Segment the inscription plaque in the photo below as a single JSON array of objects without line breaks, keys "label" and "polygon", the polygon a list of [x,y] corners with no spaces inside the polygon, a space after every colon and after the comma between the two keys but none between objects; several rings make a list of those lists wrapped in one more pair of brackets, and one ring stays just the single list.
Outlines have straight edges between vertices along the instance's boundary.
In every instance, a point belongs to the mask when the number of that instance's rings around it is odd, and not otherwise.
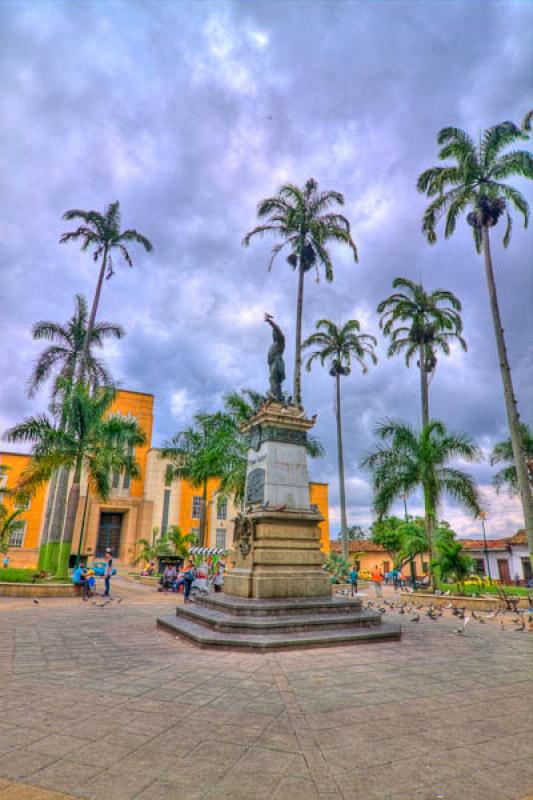
[{"label": "inscription plaque", "polygon": [[246,495],[245,502],[249,504],[254,503],[264,503],[264,495],[265,473],[264,469],[260,468],[255,468],[248,473]]}]

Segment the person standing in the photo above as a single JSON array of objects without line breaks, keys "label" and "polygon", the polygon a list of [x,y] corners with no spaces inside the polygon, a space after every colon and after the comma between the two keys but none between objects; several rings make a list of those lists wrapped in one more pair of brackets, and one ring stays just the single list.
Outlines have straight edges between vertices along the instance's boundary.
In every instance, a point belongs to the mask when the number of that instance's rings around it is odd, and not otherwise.
[{"label": "person standing", "polygon": [[382,597],[382,590],[381,583],[383,579],[383,575],[380,570],[378,565],[375,565],[375,567],[371,577],[374,586],[376,597]]},{"label": "person standing", "polygon": [[179,592],[180,587],[183,586],[184,588],[184,603],[190,603],[189,597],[192,584],[195,578],[195,570],[193,565],[191,561],[188,561],[185,566],[185,569],[180,579],[176,583],[176,591]]},{"label": "person standing", "polygon": [[113,572],[113,563],[112,552],[110,548],[106,548],[106,566],[104,574],[104,582],[105,588],[104,593],[104,597],[107,597],[111,599],[110,586],[111,579]]},{"label": "person standing", "polygon": [[355,563],[349,574],[348,578],[351,585],[352,596],[357,595],[358,587],[358,571]]}]

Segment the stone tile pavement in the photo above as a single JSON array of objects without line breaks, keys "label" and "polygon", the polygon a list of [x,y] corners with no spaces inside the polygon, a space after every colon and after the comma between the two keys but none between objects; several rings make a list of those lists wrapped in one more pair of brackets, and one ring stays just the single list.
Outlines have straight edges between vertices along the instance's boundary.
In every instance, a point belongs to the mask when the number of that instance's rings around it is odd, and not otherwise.
[{"label": "stone tile pavement", "polygon": [[454,634],[455,620],[405,622],[403,641],[273,654],[214,652],[197,649],[155,628],[155,618],[173,607],[176,598],[116,579],[115,585],[124,602],[103,608],[74,599],[41,600],[38,606],[25,599],[0,599],[0,800],[59,800],[62,796],[99,800],[373,800],[522,800],[533,793],[533,636],[489,625],[469,626],[463,638]]}]

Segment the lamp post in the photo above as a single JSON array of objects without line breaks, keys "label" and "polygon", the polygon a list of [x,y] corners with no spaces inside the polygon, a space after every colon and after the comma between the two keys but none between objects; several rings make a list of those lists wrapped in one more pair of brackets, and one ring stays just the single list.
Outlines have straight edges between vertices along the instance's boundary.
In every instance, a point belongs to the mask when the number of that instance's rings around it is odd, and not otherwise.
[{"label": "lamp post", "polygon": [[484,544],[484,551],[485,559],[487,574],[489,580],[489,584],[491,584],[491,580],[490,565],[488,551],[486,536],[485,524],[485,520],[487,517],[487,513],[483,511],[479,514],[482,525],[483,538]]}]

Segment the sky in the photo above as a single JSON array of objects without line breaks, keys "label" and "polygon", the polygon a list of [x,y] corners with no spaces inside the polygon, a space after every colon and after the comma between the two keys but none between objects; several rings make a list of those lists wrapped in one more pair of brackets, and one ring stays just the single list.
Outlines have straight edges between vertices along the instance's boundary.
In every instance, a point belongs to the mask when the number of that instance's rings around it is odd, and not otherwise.
[{"label": "sky", "polygon": [[[488,536],[512,535],[523,523],[517,499],[493,493],[488,455],[494,443],[507,436],[506,418],[482,261],[473,248],[470,228],[461,220],[454,238],[429,246],[420,231],[425,201],[414,186],[421,171],[437,162],[436,132],[448,124],[463,128],[476,138],[485,127],[508,119],[518,122],[533,104],[533,4],[528,2],[324,0],[198,1],[3,2],[0,6],[1,127],[0,300],[0,431],[47,406],[47,391],[29,400],[26,383],[42,344],[31,340],[31,325],[40,318],[66,322],[78,291],[92,299],[98,274],[92,258],[75,244],[59,245],[59,235],[72,227],[61,216],[69,208],[104,210],[111,201],[120,200],[124,228],[135,227],[154,243],[152,255],[132,246],[133,270],[122,262],[104,285],[98,318],[121,323],[128,331],[123,341],[105,346],[104,356],[120,387],[155,394],[155,447],[189,424],[195,411],[218,409],[226,392],[244,387],[267,390],[266,354],[271,334],[262,320],[264,310],[273,314],[286,333],[288,386],[292,377],[297,277],[283,259],[267,270],[272,239],[255,239],[246,250],[241,237],[257,223],[256,204],[288,181],[301,185],[312,175],[323,189],[341,191],[361,260],[355,265],[347,248],[332,246],[335,280],[330,284],[309,275],[305,285],[304,335],[310,335],[318,318],[359,319],[363,331],[378,336],[379,363],[364,376],[355,369],[342,383],[349,523],[366,527],[372,522],[370,479],[358,464],[373,444],[375,423],[389,416],[420,424],[419,378],[415,366],[408,370],[401,358],[388,359],[375,308],[399,275],[454,292],[462,302],[467,354],[457,349],[440,359],[430,389],[430,413],[453,429],[468,431],[484,451],[484,460],[470,467],[488,509]],[[507,344],[522,419],[533,425],[533,251],[531,230],[524,231],[516,218],[510,248],[502,249],[500,228],[493,233],[493,256]],[[333,379],[318,367],[303,377],[303,400],[308,413],[317,415],[316,433],[326,447],[326,457],[310,463],[311,479],[329,482],[332,534],[339,528]],[[445,501],[439,511],[461,536],[480,536],[480,525],[457,506]],[[410,498],[410,512],[421,513],[421,499]],[[531,202],[531,188],[516,181]]]}]

